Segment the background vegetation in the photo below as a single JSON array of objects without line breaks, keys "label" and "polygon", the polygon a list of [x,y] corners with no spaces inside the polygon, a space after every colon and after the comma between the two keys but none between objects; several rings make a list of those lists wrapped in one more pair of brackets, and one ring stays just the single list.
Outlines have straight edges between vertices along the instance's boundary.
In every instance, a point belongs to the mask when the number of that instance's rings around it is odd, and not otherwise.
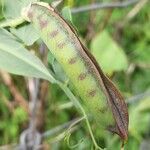
[{"label": "background vegetation", "polygon": [[[149,9],[150,1],[142,0],[126,7],[120,8],[98,9],[93,11],[73,12],[74,9],[68,9],[71,8],[75,8],[98,2],[117,2],[113,0],[65,0],[58,8],[59,11],[66,19],[71,21],[83,43],[86,45],[96,58],[103,70],[113,81],[121,91],[128,104],[130,121],[129,122],[129,139],[124,149],[135,150],[139,149],[143,150],[150,149],[150,64],[150,16]],[[69,121],[78,118],[82,116],[80,112],[68,98],[64,92],[56,85],[44,80],[40,80],[40,87],[38,91],[36,111],[36,126],[39,132],[43,134],[44,132],[43,149],[64,150],[71,148],[85,150],[94,148],[90,135],[85,122],[83,121],[76,125],[67,132]],[[0,149],[9,146],[9,150],[19,144],[19,140],[22,132],[27,129],[33,118],[29,109],[28,102],[32,100],[33,93],[30,87],[34,82],[26,77],[5,73],[3,69],[8,70],[8,65],[10,72],[15,72],[16,66],[9,64],[13,59],[9,56],[5,58],[7,68],[4,64],[4,57],[1,52],[0,53],[0,83]],[[47,53],[47,49],[41,41],[31,25],[19,18],[21,8],[30,2],[30,0],[0,0],[0,27],[8,31],[7,34],[0,30],[0,51],[4,48],[4,46],[10,49],[17,47],[25,48],[40,58],[44,64],[55,73],[55,77],[60,80],[65,80],[66,78],[59,66],[51,55]],[[103,147],[113,150],[120,149],[121,145],[119,138],[115,135],[105,134],[107,135],[100,135],[97,128],[95,128],[94,123],[91,123],[94,135],[98,144]],[[43,66],[37,61],[37,66]],[[47,0],[46,2],[51,3],[51,0]],[[11,40],[15,40],[12,45]],[[72,10],[72,15],[70,14],[70,10]],[[17,61],[18,65],[22,64]],[[24,55],[24,57],[28,57],[28,55]],[[25,69],[28,70],[29,66]]]}]

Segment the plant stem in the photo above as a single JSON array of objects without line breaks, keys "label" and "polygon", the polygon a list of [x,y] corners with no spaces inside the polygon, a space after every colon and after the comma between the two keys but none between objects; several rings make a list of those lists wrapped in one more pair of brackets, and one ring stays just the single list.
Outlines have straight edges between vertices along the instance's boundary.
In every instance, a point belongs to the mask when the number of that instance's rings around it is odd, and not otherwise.
[{"label": "plant stem", "polygon": [[62,131],[62,130],[66,130],[66,128],[70,128],[69,127],[73,125],[71,124],[73,124],[78,121],[78,120],[83,118],[84,117],[80,118],[76,118],[68,122],[57,126],[43,133],[42,136],[44,138],[52,136]]},{"label": "plant stem", "polygon": [[73,102],[78,109],[79,107],[83,115],[84,118],[85,116],[85,120],[89,131],[94,145],[96,149],[102,150],[102,148],[98,146],[98,145],[93,134],[90,124],[88,118],[84,109],[81,105],[77,99],[70,90],[67,86],[62,83],[58,81],[57,82],[57,83],[63,91],[64,91],[71,101],[73,101]]},{"label": "plant stem", "polygon": [[80,103],[80,108],[85,118],[86,123],[89,131],[94,145],[96,149],[102,150],[102,148],[98,146],[98,145],[93,134],[89,121],[87,116],[85,112],[83,107],[82,107]]},{"label": "plant stem", "polygon": [[73,13],[77,13],[89,11],[94,10],[110,8],[124,8],[131,5],[138,3],[140,0],[126,0],[128,1],[118,2],[108,2],[98,3],[94,3],[89,5],[81,6],[76,8],[72,8],[71,11]]}]

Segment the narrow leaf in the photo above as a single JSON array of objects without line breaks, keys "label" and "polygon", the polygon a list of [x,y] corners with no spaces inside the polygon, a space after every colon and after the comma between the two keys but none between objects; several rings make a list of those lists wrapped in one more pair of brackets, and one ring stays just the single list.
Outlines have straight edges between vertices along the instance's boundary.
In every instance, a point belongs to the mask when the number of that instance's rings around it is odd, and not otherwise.
[{"label": "narrow leaf", "polygon": [[35,41],[39,39],[39,33],[38,35],[36,31],[31,24],[27,25],[26,25],[22,27],[16,29],[14,28],[11,29],[11,32],[15,35],[20,39],[21,39],[24,44],[28,46],[32,45]]},{"label": "narrow leaf", "polygon": [[15,37],[5,30],[4,29],[0,29],[0,69],[2,69],[11,73],[32,77],[42,78],[48,80],[52,82],[54,82],[54,79],[50,74],[46,68],[42,63],[36,56],[32,54],[26,49],[18,42],[16,41]]},{"label": "narrow leaf", "polygon": [[9,19],[16,18],[20,17],[21,16],[21,12],[22,8],[26,6],[32,2],[36,2],[38,0],[4,0],[5,9],[4,14],[5,18]]}]

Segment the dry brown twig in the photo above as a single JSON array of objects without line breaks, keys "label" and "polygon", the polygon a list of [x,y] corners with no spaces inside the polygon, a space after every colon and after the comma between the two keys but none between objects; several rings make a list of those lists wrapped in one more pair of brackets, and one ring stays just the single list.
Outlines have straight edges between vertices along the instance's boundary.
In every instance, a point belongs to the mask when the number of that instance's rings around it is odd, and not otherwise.
[{"label": "dry brown twig", "polygon": [[40,132],[44,131],[45,123],[45,109],[46,101],[48,94],[48,83],[49,85],[48,81],[42,81],[40,85],[39,98],[39,106],[38,110],[37,115],[38,120],[37,121],[38,127],[37,127]]},{"label": "dry brown twig", "polygon": [[27,101],[20,93],[17,89],[12,80],[11,76],[9,75],[10,74],[4,71],[0,71],[0,75],[4,83],[9,89],[11,93],[15,100],[19,105],[20,106],[27,112],[29,113],[29,107]]}]

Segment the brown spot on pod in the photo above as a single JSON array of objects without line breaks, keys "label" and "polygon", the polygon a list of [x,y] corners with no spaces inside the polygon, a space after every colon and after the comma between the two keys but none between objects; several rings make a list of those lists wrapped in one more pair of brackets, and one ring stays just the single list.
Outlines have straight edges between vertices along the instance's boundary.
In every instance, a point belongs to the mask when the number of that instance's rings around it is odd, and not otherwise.
[{"label": "brown spot on pod", "polygon": [[45,28],[48,24],[48,21],[46,20],[40,20],[39,24],[40,22],[40,27],[41,29]]},{"label": "brown spot on pod", "polygon": [[33,11],[30,10],[28,13],[28,18],[31,19],[33,18]]},{"label": "brown spot on pod", "polygon": [[49,34],[51,38],[53,38],[57,36],[59,32],[58,30],[52,30],[54,31],[50,32],[50,34]]},{"label": "brown spot on pod", "polygon": [[64,48],[65,44],[66,46],[66,41],[65,43],[64,41],[59,43],[58,42],[57,47],[61,49]]},{"label": "brown spot on pod", "polygon": [[103,108],[99,108],[97,109],[101,112],[99,113],[105,113],[107,109],[108,108],[104,107]]},{"label": "brown spot on pod", "polygon": [[96,91],[97,90],[93,89],[88,92],[88,96],[93,97],[96,95]]},{"label": "brown spot on pod", "polygon": [[38,16],[40,28],[42,29],[46,27],[47,27],[48,23],[49,22],[41,17],[43,16]]},{"label": "brown spot on pod", "polygon": [[77,57],[72,57],[74,58],[69,59],[68,63],[69,61],[69,64],[73,64],[77,62]]},{"label": "brown spot on pod", "polygon": [[81,73],[78,77],[79,80],[84,80],[86,78],[87,74],[88,73]]}]

